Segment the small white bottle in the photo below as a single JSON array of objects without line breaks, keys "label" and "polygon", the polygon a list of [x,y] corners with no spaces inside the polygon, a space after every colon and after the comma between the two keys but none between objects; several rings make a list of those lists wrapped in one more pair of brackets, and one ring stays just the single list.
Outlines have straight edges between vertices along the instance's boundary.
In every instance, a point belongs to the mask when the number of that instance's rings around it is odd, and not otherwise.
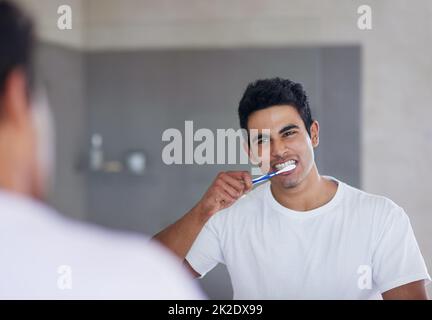
[{"label": "small white bottle", "polygon": [[96,171],[98,171],[102,169],[104,159],[103,154],[102,146],[103,142],[103,137],[99,134],[93,134],[91,138],[90,159],[90,166],[91,170]]}]

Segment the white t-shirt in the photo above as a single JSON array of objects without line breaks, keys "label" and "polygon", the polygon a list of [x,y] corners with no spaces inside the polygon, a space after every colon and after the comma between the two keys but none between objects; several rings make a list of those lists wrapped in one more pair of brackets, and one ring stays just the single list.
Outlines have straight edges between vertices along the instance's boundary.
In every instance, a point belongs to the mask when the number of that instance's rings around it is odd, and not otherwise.
[{"label": "white t-shirt", "polygon": [[220,262],[226,264],[231,278],[235,299],[380,299],[382,293],[395,287],[421,279],[430,279],[408,218],[403,210],[389,199],[363,192],[333,178],[329,177],[339,183],[336,194],[328,203],[316,209],[305,212],[293,211],[283,206],[275,200],[270,189],[270,183],[259,186],[230,207],[217,213],[209,219],[197,238],[187,256],[187,260],[195,271],[203,276]]},{"label": "white t-shirt", "polygon": [[177,259],[160,246],[141,236],[124,233],[117,233],[72,221],[58,214],[42,204],[26,198],[5,192],[0,192],[0,299],[202,299],[204,296],[195,282]]}]

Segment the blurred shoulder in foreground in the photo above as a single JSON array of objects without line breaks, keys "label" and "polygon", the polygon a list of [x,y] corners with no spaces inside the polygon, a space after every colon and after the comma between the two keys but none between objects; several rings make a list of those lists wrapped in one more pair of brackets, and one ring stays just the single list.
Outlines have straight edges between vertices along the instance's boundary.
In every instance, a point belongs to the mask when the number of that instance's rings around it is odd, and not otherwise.
[{"label": "blurred shoulder in foreground", "polygon": [[32,70],[34,41],[32,21],[12,2],[0,0],[0,262],[0,298],[5,299],[200,299],[204,296],[183,268],[182,264],[162,248],[141,236],[123,233],[118,233],[71,221],[44,205],[49,177],[53,166],[53,136],[46,110],[33,99],[33,74]]}]

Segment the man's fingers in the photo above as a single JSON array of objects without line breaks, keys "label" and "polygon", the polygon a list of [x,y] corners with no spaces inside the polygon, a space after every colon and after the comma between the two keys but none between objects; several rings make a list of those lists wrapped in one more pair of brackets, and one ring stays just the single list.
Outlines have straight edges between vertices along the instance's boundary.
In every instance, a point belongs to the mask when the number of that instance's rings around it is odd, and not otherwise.
[{"label": "man's fingers", "polygon": [[250,191],[253,188],[252,177],[250,173],[246,171],[243,171],[242,178],[243,176],[243,180],[246,186],[246,191]]},{"label": "man's fingers", "polygon": [[236,189],[236,190],[239,194],[239,196],[244,193],[245,186],[241,180],[233,177],[228,174],[226,174],[221,176],[221,179],[232,187]]},{"label": "man's fingers", "polygon": [[248,173],[248,171],[228,171],[225,173],[237,179],[241,180],[243,179],[243,175],[246,173]]},{"label": "man's fingers", "polygon": [[236,199],[242,194],[234,188],[225,181],[224,180],[220,180],[218,183],[218,186],[232,197],[235,199]]},{"label": "man's fingers", "polygon": [[227,171],[229,172],[224,172],[219,174],[219,177],[230,184],[232,187],[236,188],[236,190],[240,191],[242,194],[249,191],[253,188],[252,178],[251,174],[247,171]]},{"label": "man's fingers", "polygon": [[232,172],[232,175],[242,182],[243,185],[245,190],[244,190],[245,192],[249,191],[253,188],[252,177],[249,171],[237,171],[236,172]]},{"label": "man's fingers", "polygon": [[236,198],[232,197],[228,192],[221,188],[219,188],[215,196],[215,198],[218,203],[228,205],[236,201]]},{"label": "man's fingers", "polygon": [[252,177],[249,171],[231,171],[227,172],[228,175],[238,180],[241,180],[246,186],[248,190],[252,189],[253,185],[252,181]]}]

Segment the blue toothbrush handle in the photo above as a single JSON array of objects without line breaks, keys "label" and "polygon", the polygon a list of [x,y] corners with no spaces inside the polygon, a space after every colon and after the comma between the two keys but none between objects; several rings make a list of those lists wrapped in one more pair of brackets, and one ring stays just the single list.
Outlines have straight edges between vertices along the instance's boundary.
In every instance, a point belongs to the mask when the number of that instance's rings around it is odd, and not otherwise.
[{"label": "blue toothbrush handle", "polygon": [[254,184],[264,181],[265,181],[271,178],[275,175],[277,174],[274,171],[273,173],[267,174],[257,178],[253,179],[252,182]]}]

